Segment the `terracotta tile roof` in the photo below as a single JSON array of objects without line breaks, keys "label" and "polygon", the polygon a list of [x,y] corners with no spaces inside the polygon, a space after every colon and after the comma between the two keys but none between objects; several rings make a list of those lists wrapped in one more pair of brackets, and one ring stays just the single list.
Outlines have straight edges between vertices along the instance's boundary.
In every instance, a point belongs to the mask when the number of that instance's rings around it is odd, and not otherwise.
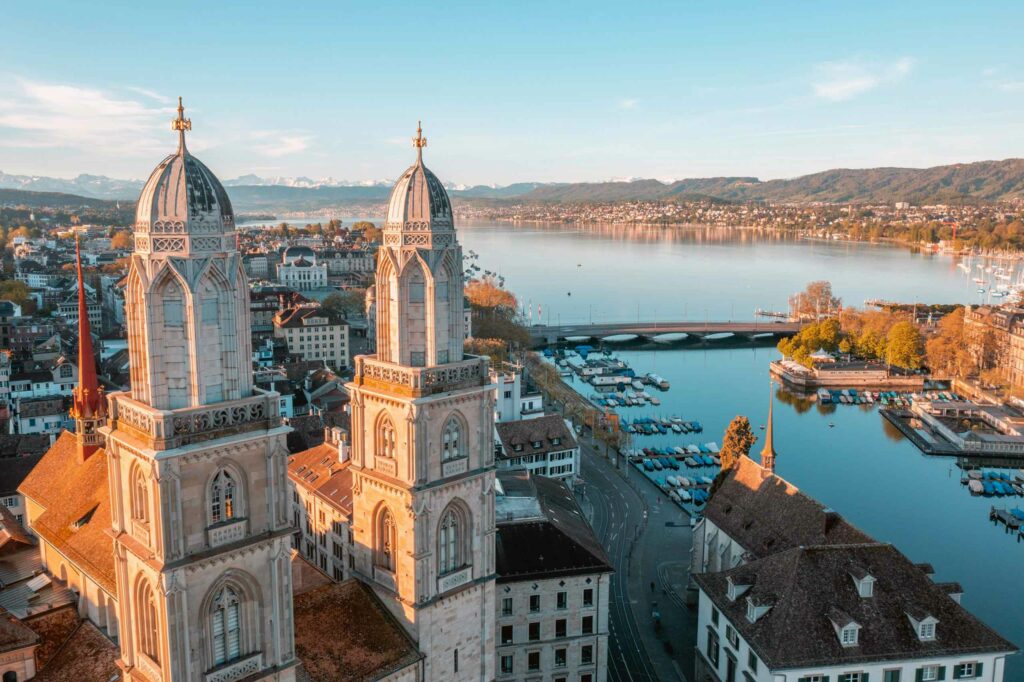
[{"label": "terracotta tile roof", "polygon": [[16,617],[5,611],[0,611],[0,653],[12,651],[34,645],[39,642],[39,636]]},{"label": "terracotta tile roof", "polygon": [[[495,427],[504,450],[503,457],[508,458],[566,450],[578,447],[575,438],[566,425],[563,416],[553,414],[532,419],[497,423]],[[558,440],[557,444],[552,441]]]},{"label": "terracotta tile roof", "polygon": [[0,553],[5,555],[12,551],[17,551],[26,547],[35,546],[36,540],[29,534],[5,505],[0,504]]},{"label": "terracotta tile roof", "polygon": [[[987,652],[1014,652],[1017,648],[969,613],[893,546],[879,543],[824,545],[789,549],[724,572],[693,575],[695,581],[771,670],[877,661],[914,659]],[[938,619],[935,641],[920,641],[908,617],[908,613],[926,613]],[[845,647],[841,645],[834,626],[854,622],[860,626],[858,646]],[[872,597],[861,597],[851,573],[858,566],[875,579]],[[752,624],[747,617],[747,598],[760,602],[774,598],[774,605]],[[735,584],[751,585],[735,602],[728,599],[727,581],[731,575]]]},{"label": "terracotta tile roof", "polygon": [[119,655],[118,647],[89,621],[81,621],[77,628],[56,652],[53,657],[33,679],[37,682],[104,682],[121,679],[120,670],[116,662]]},{"label": "terracotta tile roof", "polygon": [[77,628],[82,619],[78,615],[76,603],[66,605],[24,618],[23,623],[34,631],[39,637],[39,646],[36,652],[37,668],[43,668],[57,652],[61,646]]},{"label": "terracotta tile roof", "polygon": [[99,583],[106,590],[112,593],[116,590],[114,567],[113,540],[108,533],[111,517],[105,451],[101,448],[84,462],[80,462],[75,435],[65,430],[21,484],[18,491],[46,509],[33,523],[33,530]]},{"label": "terracotta tile roof", "polygon": [[[296,652],[309,678],[317,682],[332,682],[376,680],[402,669],[417,664],[421,657],[414,642],[369,587],[360,582],[351,579],[309,591],[294,597],[294,612]],[[340,633],[342,636],[325,636],[326,633]]]},{"label": "terracotta tile roof", "polygon": [[[579,507],[571,491],[561,480],[540,476],[530,476],[524,472],[510,472],[502,471],[498,474],[503,492],[497,499],[496,570],[499,583],[534,578],[612,572],[608,556]],[[517,510],[512,519],[503,521],[503,507],[509,503]],[[537,504],[533,507],[523,506],[524,499],[528,505],[530,495],[535,496]],[[539,512],[534,516],[530,516],[529,509],[535,509]]]},{"label": "terracotta tile roof", "polygon": [[759,464],[744,455],[728,474],[707,504],[705,516],[726,534],[757,558],[794,547],[827,544],[872,543],[872,539],[844,519],[779,476],[768,474]]},{"label": "terracotta tile roof", "polygon": [[349,468],[350,462],[338,463],[338,446],[325,443],[297,453],[289,458],[288,470],[289,478],[299,486],[312,491],[349,516],[352,512],[352,474]]}]

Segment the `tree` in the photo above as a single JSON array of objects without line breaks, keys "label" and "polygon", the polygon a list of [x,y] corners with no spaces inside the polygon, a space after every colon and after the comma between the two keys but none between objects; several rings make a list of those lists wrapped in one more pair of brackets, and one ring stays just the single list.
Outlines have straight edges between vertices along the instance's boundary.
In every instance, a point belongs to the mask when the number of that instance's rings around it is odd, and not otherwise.
[{"label": "tree", "polygon": [[749,455],[750,450],[756,440],[747,417],[738,414],[730,423],[724,435],[722,447],[720,451],[721,467],[723,471],[727,471],[737,464],[740,457]]},{"label": "tree", "polygon": [[0,282],[0,300],[8,300],[22,306],[29,300],[29,287],[24,283],[17,280],[5,280]]},{"label": "tree", "polygon": [[833,295],[832,287],[829,281],[822,280],[809,283],[804,291],[798,293],[790,298],[790,316],[799,319],[819,320],[836,314],[841,306],[841,300]]},{"label": "tree", "polygon": [[130,250],[133,246],[133,240],[131,232],[126,230],[122,230],[114,233],[111,239],[110,248],[113,250]]},{"label": "tree", "polygon": [[885,358],[889,364],[908,369],[917,369],[921,367],[923,355],[923,343],[919,328],[914,324],[908,321],[902,321],[893,325],[887,336],[885,350]]},{"label": "tree", "polygon": [[321,303],[321,307],[328,312],[336,316],[345,318],[359,316],[363,315],[365,308],[365,303],[366,289],[347,289],[340,292],[333,293],[325,297]]}]

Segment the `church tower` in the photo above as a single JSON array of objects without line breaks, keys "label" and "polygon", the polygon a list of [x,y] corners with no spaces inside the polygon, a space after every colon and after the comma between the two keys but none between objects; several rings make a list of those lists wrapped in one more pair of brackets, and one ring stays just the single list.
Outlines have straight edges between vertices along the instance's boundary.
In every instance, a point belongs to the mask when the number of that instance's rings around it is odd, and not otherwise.
[{"label": "church tower", "polygon": [[249,292],[235,240],[233,210],[221,182],[186,148],[185,133],[192,128],[179,101],[178,114],[171,127],[178,132],[178,149],[158,165],[143,188],[137,207],[134,249],[125,288],[132,391],[110,395],[106,439],[120,627],[121,666],[126,680],[228,682],[235,680],[295,680],[290,558],[291,527],[287,515],[287,427],[280,422],[278,394],[254,390],[251,375]]},{"label": "church tower", "polygon": [[70,413],[76,424],[75,433],[80,459],[84,461],[104,446],[104,439],[100,429],[106,418],[106,401],[98,382],[83,274],[81,264],[80,246],[76,236],[76,268],[78,284],[78,359],[79,381],[77,386],[73,391],[73,401]]},{"label": "church tower", "polygon": [[495,555],[493,401],[486,358],[463,356],[464,320],[462,253],[456,237],[450,200],[440,180],[422,164],[425,140],[420,129],[413,141],[418,157],[395,184],[388,206],[376,271],[376,355],[357,357],[354,380],[349,385],[352,410],[353,529],[355,540],[356,573],[370,584],[407,628],[425,656],[425,680],[490,680],[494,678]]}]

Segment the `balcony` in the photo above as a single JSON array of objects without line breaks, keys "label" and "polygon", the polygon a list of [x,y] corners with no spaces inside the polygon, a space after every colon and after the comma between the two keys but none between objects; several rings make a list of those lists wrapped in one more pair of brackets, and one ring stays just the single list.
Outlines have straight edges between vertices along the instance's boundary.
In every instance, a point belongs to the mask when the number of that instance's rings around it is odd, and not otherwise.
[{"label": "balcony", "polygon": [[157,449],[167,449],[214,439],[237,433],[272,428],[280,424],[279,394],[255,389],[255,394],[245,398],[194,408],[171,410],[159,410],[131,398],[128,392],[114,393],[109,401],[111,422],[117,430],[127,431],[140,438],[150,447]]},{"label": "balcony", "polygon": [[431,367],[410,367],[377,360],[375,356],[358,356],[355,360],[355,376],[353,380],[356,385],[376,388],[411,397],[422,397],[469,387],[484,386],[489,384],[488,359],[469,355],[461,362],[444,364]]},{"label": "balcony", "polygon": [[440,576],[437,581],[437,588],[439,595],[469,583],[472,579],[472,567],[468,566],[457,571]]},{"label": "balcony", "polygon": [[215,525],[207,528],[207,538],[209,547],[216,547],[238,541],[244,539],[246,532],[246,518],[240,518],[228,522]]},{"label": "balcony", "polygon": [[233,682],[247,677],[262,670],[262,654],[258,652],[249,656],[227,664],[206,673],[204,677],[204,682]]}]

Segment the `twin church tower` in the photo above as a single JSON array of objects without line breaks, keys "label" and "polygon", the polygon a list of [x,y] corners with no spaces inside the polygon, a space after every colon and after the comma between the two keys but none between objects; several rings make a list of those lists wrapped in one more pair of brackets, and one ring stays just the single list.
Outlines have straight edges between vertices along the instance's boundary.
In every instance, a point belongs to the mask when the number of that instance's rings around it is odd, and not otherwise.
[{"label": "twin church tower", "polygon": [[[295,680],[297,671],[292,601],[290,495],[287,483],[288,431],[279,414],[277,394],[256,389],[252,383],[249,292],[236,241],[232,205],[221,183],[186,147],[186,132],[192,127],[180,104],[173,127],[178,133],[178,149],[155,168],[140,196],[126,287],[126,318],[131,368],[131,391],[109,395],[106,407],[94,386],[84,392],[96,405],[75,411],[80,458],[106,454],[116,581],[116,626],[126,680],[229,682],[242,679]],[[464,322],[462,257],[447,192],[421,160],[427,140],[416,134],[417,161],[398,179],[390,198],[376,272],[377,356],[359,356],[351,384],[353,576],[371,586],[417,642],[428,680],[489,680],[494,678],[495,557],[493,407],[486,359],[463,356]],[[323,637],[346,637],[345,632],[323,632]]]}]

